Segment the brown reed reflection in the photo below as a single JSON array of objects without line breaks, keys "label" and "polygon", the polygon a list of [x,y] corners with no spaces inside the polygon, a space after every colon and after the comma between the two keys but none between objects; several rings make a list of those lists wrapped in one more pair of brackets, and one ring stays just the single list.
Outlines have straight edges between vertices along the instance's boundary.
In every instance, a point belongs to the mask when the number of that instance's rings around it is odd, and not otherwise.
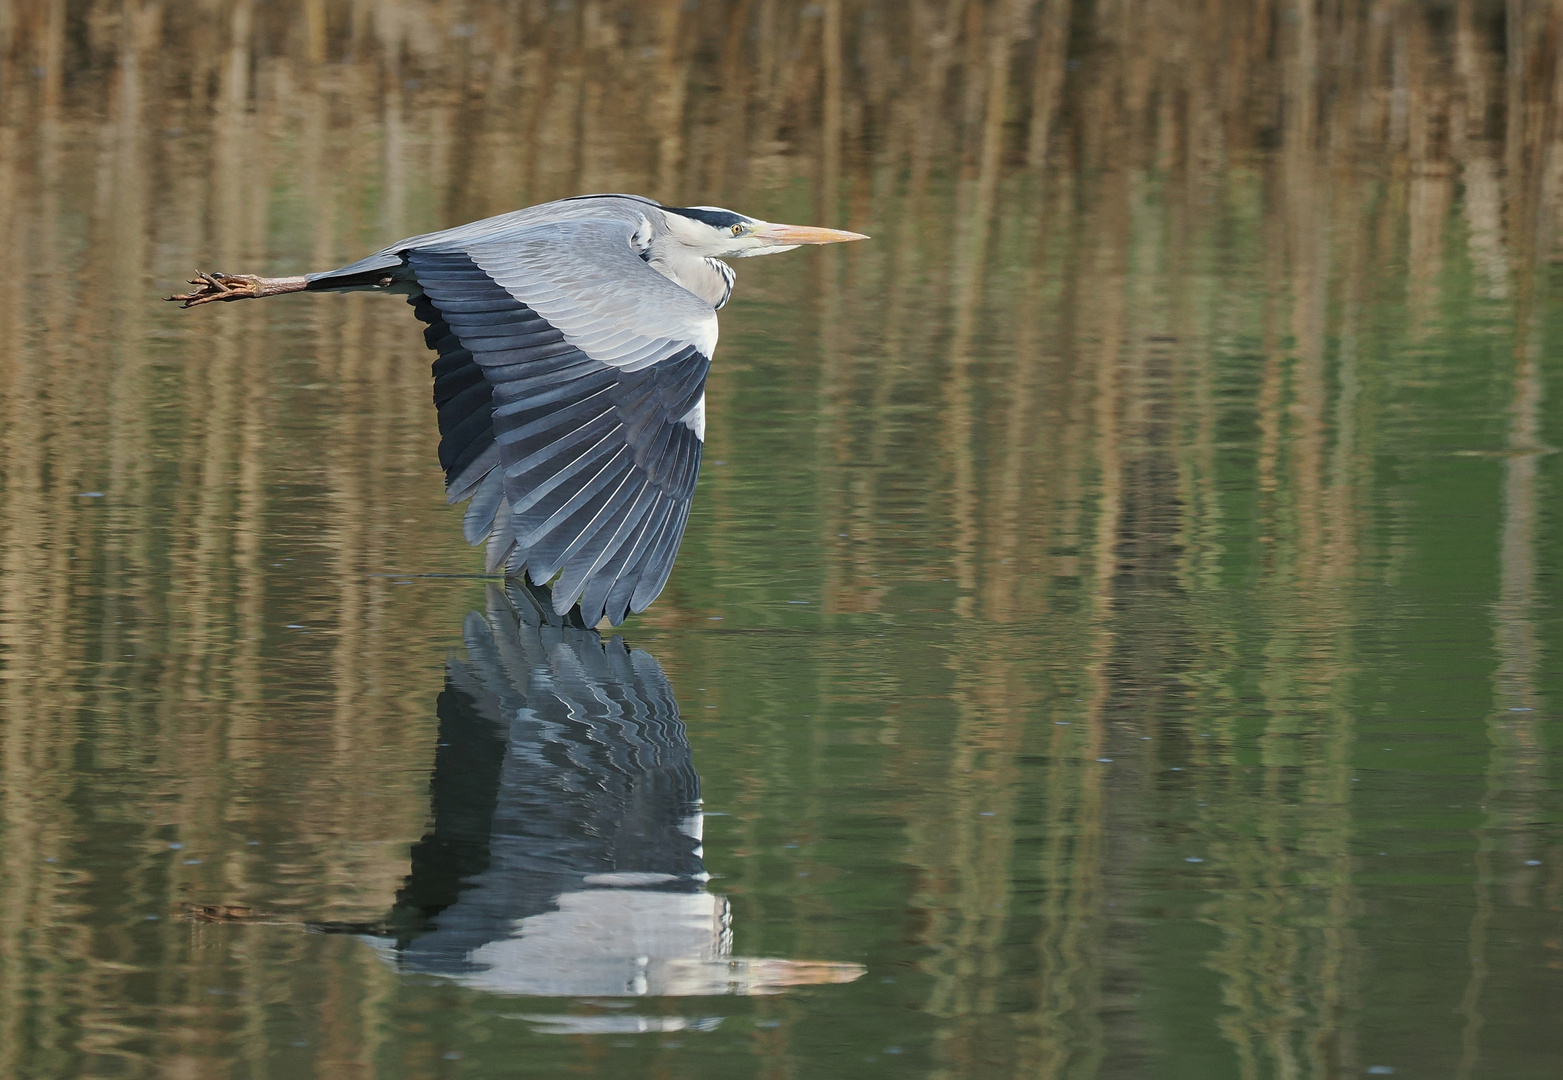
[{"label": "brown reed reflection", "polygon": [[[821,701],[874,700],[906,830],[936,1076],[1080,1076],[1132,1072],[1168,1040],[1128,1003],[1160,974],[1143,942],[1179,897],[1142,902],[1157,823],[1174,817],[1197,864],[1219,1032],[1246,1078],[1357,1072],[1359,972],[1351,783],[1363,665],[1354,587],[1386,577],[1412,545],[1374,462],[1393,437],[1395,396],[1429,377],[1405,359],[1435,345],[1465,304],[1513,338],[1512,398],[1494,622],[1498,659],[1463,1067],[1480,1062],[1489,933],[1503,905],[1541,904],[1558,856],[1527,831],[1546,780],[1537,707],[1544,269],[1560,254],[1558,6],[1536,0],[1452,4],[1011,0],[517,4],[234,0],[215,9],[142,0],[0,2],[0,336],[0,807],[0,1075],[35,1073],[45,1027],[78,1073],[213,1074],[232,1060],[267,1061],[264,1001],[288,999],[319,973],[321,1075],[378,1075],[394,974],[331,941],[234,937],[231,953],[143,915],[185,901],[362,920],[395,889],[424,818],[425,688],[441,664],[406,627],[457,625],[470,597],[398,586],[376,572],[474,572],[439,496],[425,356],[403,313],[361,297],[181,322],[152,302],[196,263],[291,272],[341,263],[394,237],[581,191],[623,190],[865,230],[881,239],[791,274],[745,265],[710,388],[712,457],[687,555],[645,628],[687,631],[732,581],[766,598],[778,572],[753,523],[804,518],[827,628],[936,613],[949,637],[881,660],[809,654]],[[834,793],[812,787],[795,801],[764,761],[749,757],[736,780],[750,848],[782,805],[811,837],[825,832]],[[786,413],[793,456],[757,464],[741,460],[754,408]],[[846,955],[828,935],[829,902],[809,892],[788,902],[803,951]],[[825,716],[753,718],[803,741],[809,777],[829,759]],[[766,1075],[807,1074],[801,1038],[787,1026],[762,1042]],[[948,741],[923,744],[899,703],[932,696],[949,708]],[[71,852],[91,854],[101,888],[50,868]],[[74,797],[80,782],[117,798],[112,813]],[[204,995],[222,978],[244,983],[247,1003]],[[671,667],[701,658],[692,643],[659,652]],[[755,605],[755,626],[785,627],[776,605]],[[735,874],[736,895],[762,896],[760,878]]]},{"label": "brown reed reflection", "polygon": [[[1469,931],[1470,976],[1458,1009],[1465,1020],[1456,1075],[1464,1080],[1483,1062],[1484,991],[1490,972],[1497,893],[1512,907],[1556,906],[1555,889],[1540,887],[1541,845],[1527,827],[1539,817],[1546,785],[1545,734],[1539,718],[1546,699],[1538,681],[1543,648],[1537,625],[1540,458],[1551,451],[1542,434],[1542,408],[1545,397],[1539,287],[1541,264],[1556,242],[1557,161],[1563,139],[1563,119],[1555,105],[1536,118],[1543,139],[1529,190],[1511,197],[1512,255],[1492,229],[1477,229],[1493,216],[1487,204],[1472,219],[1472,257],[1494,267],[1516,264],[1512,397],[1503,468],[1503,514],[1499,538],[1499,594],[1492,611],[1497,665],[1493,680],[1493,709],[1486,722],[1490,747],[1483,802],[1486,817],[1478,833],[1475,909]],[[1485,166],[1473,184],[1490,200]],[[1505,296],[1509,289],[1489,287],[1490,291]]]}]

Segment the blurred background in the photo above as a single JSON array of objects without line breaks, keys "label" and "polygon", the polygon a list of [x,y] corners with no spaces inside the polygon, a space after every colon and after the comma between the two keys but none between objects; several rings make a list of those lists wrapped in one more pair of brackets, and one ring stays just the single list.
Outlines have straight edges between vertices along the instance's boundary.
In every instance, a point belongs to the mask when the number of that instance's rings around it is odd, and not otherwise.
[{"label": "blurred background", "polygon": [[[468,0],[0,0],[0,871],[0,1075],[22,1077],[467,1077],[524,1075],[840,1077],[1551,1077],[1563,1051],[1563,846],[1560,842],[1558,418],[1563,7],[1557,0]],[[385,296],[301,297],[183,312],[159,301],[195,269],[278,274],[330,269],[404,236],[559,197],[615,190],[870,233],[872,242],[742,263],[710,380],[706,458],[689,530],[667,592],[619,632],[659,663],[676,695],[704,802],[704,857],[740,955],[862,966],[862,977],[750,996],[636,999],[634,1024],[588,1025],[624,1002],[519,998],[396,969],[354,936],[301,933],[301,923],[382,918],[428,825],[441,696],[485,587],[440,486],[427,354],[410,310]]]}]

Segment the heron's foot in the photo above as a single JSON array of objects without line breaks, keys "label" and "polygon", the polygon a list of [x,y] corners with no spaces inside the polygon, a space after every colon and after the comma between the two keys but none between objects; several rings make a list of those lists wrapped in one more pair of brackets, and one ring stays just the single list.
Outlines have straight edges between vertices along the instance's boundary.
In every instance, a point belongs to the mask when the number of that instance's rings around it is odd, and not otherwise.
[{"label": "heron's foot", "polygon": [[252,275],[238,275],[197,271],[197,277],[188,282],[197,288],[187,293],[180,293],[164,298],[169,301],[178,301],[185,308],[215,301],[230,301],[257,297],[261,279]]},{"label": "heron's foot", "polygon": [[217,301],[231,301],[262,297],[281,293],[301,291],[307,286],[305,277],[267,278],[252,275],[198,272],[196,278],[188,282],[196,287],[193,291],[166,297],[169,301],[180,302],[184,308]]}]

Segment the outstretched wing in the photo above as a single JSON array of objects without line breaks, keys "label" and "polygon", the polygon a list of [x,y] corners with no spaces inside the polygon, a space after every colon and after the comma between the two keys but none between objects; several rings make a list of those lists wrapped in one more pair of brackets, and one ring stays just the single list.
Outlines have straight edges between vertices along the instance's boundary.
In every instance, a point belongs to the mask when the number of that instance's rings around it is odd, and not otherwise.
[{"label": "outstretched wing", "polygon": [[709,305],[644,263],[631,241],[641,222],[616,218],[536,224],[453,246],[412,247],[403,256],[420,290],[410,298],[438,357],[434,369],[443,465],[451,502],[471,498],[465,524],[468,542],[489,541],[488,569],[527,574],[539,585],[559,575],[553,589],[555,610],[562,615],[578,603],[585,625],[644,610],[665,585],[687,521],[704,434],[704,384],[716,338],[716,315]]}]

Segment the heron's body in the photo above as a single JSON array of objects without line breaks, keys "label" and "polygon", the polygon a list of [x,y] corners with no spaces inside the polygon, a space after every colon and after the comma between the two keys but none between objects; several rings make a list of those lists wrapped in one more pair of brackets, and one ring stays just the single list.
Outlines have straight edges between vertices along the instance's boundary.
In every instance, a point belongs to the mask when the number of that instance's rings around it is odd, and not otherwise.
[{"label": "heron's body", "polygon": [[374,290],[406,294],[435,352],[434,389],[449,502],[470,500],[463,527],[470,543],[487,543],[487,569],[554,583],[554,604],[561,615],[577,605],[587,625],[644,610],[665,585],[688,517],[704,436],[704,383],[717,340],[717,311],[731,295],[735,274],[722,259],[770,253],[802,244],[859,239],[859,234],[764,223],[718,208],[669,208],[636,196],[608,195],[561,200],[403,241],[337,270],[292,279],[203,274],[195,292],[175,297],[187,305],[306,291]]}]

